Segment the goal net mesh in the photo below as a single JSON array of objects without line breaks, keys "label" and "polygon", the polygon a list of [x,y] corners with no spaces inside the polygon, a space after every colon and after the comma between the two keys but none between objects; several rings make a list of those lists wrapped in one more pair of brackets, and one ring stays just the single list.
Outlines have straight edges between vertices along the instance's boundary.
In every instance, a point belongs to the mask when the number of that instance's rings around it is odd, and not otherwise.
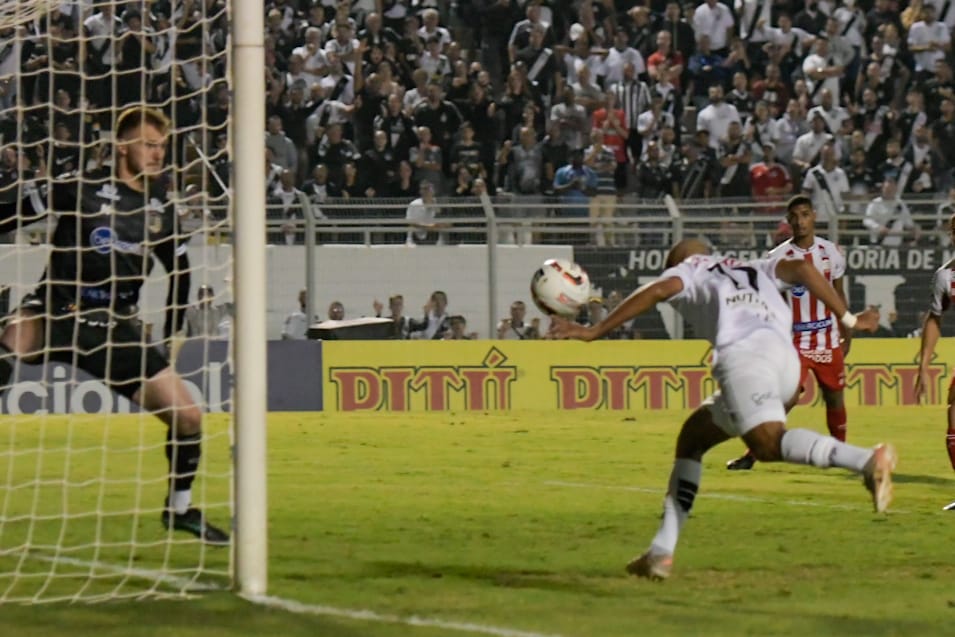
[{"label": "goal net mesh", "polygon": [[[164,349],[204,414],[201,463],[192,490],[192,503],[223,529],[231,529],[232,510],[230,386],[231,262],[228,221],[229,137],[229,7],[225,0],[67,0],[52,2],[0,0],[0,202],[17,202],[17,226],[0,246],[0,311],[9,316],[35,289],[54,249],[54,230],[63,217],[82,210],[58,210],[47,200],[48,215],[36,215],[27,195],[49,198],[50,180],[75,170],[82,181],[99,169],[112,170],[118,162],[113,130],[118,114],[130,106],[147,105],[161,110],[171,122],[164,173],[179,221],[180,243],[188,255],[190,277],[172,277],[155,261],[139,297],[136,318],[141,321],[142,341]],[[156,595],[178,595],[231,584],[231,549],[208,546],[187,532],[167,529],[161,521],[170,478],[165,453],[167,425],[85,372],[52,359],[53,349],[45,346],[29,364],[18,358],[10,381],[0,396],[0,603],[99,600]],[[148,238],[140,250],[144,261],[153,263]],[[104,249],[90,238],[84,249]],[[108,338],[99,347],[113,347]]]}]

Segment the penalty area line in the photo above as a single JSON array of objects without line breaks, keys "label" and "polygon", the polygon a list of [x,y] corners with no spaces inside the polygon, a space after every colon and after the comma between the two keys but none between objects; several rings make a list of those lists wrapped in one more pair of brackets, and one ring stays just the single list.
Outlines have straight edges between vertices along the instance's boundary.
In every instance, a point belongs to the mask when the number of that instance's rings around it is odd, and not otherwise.
[{"label": "penalty area line", "polygon": [[[819,508],[838,510],[865,511],[870,511],[871,507],[858,505],[817,502],[806,500],[782,499],[773,499],[727,493],[702,491],[695,497],[700,498],[739,502]],[[644,487],[625,485],[608,485],[563,481],[546,481],[542,483],[547,486],[583,489],[624,491],[649,494],[662,496],[665,492],[664,490]],[[890,509],[890,513],[897,514],[906,512],[901,510]]]},{"label": "penalty area line", "polygon": [[[242,599],[251,603],[269,608],[298,614],[329,617],[368,622],[385,623],[467,633],[489,635],[493,637],[562,637],[559,635],[526,631],[505,627],[411,615],[407,616],[383,613],[365,609],[353,609],[309,603],[269,595],[238,595]],[[83,560],[66,556],[52,556],[32,553],[29,558],[45,562],[66,564],[160,583],[188,592],[224,592],[230,590],[226,586],[203,582],[157,570],[130,567],[96,561]]]}]

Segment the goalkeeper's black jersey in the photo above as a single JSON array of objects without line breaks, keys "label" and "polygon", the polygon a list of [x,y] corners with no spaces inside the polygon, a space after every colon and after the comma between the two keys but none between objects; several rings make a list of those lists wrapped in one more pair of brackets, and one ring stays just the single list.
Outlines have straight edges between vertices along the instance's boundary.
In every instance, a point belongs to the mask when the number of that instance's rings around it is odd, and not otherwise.
[{"label": "goalkeeper's black jersey", "polygon": [[[133,190],[107,170],[83,174],[71,173],[45,182],[20,201],[19,211],[13,212],[6,206],[0,207],[1,230],[16,226],[17,220],[25,224],[51,211],[57,216],[49,261],[35,293],[39,300],[52,305],[51,310],[102,308],[126,314],[137,305],[141,288],[152,266],[153,255],[159,259],[168,273],[177,274],[185,261],[184,246],[178,246],[178,227],[174,206],[167,199],[167,187],[162,180],[148,181],[145,193]],[[183,297],[181,291],[173,296]]]}]

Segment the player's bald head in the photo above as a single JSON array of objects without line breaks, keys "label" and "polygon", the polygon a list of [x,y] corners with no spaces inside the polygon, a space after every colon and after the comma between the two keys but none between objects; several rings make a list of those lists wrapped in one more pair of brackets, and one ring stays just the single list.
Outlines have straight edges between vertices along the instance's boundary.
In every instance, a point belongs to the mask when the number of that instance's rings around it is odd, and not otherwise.
[{"label": "player's bald head", "polygon": [[690,256],[700,254],[710,254],[710,247],[700,239],[683,239],[672,247],[667,256],[665,267],[670,268],[680,263]]}]

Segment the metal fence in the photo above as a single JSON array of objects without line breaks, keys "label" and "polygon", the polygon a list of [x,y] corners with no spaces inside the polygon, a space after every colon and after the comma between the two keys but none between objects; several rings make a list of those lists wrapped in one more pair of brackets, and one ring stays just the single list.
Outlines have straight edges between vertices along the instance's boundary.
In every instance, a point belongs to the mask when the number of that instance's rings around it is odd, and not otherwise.
[{"label": "metal fence", "polygon": [[[480,311],[469,317],[484,335],[494,335],[496,321],[507,313],[506,286],[500,282],[510,275],[501,264],[507,251],[533,245],[554,245],[554,253],[573,254],[584,261],[605,295],[614,290],[624,295],[649,276],[659,273],[666,247],[685,237],[703,237],[720,252],[739,251],[746,258],[759,256],[779,240],[785,201],[693,201],[621,199],[612,207],[612,216],[591,219],[589,202],[568,204],[536,197],[478,197],[437,200],[430,204],[433,224],[425,227],[408,222],[409,200],[365,199],[312,200],[299,192],[284,205],[267,206],[267,241],[276,246],[291,245],[302,254],[300,266],[294,256],[290,265],[303,276],[290,276],[288,286],[299,286],[304,279],[309,301],[308,316],[316,315],[319,282],[327,297],[330,284],[315,265],[322,246],[400,246],[410,242],[423,248],[418,252],[448,261],[432,264],[450,279],[454,274],[454,257],[438,250],[428,251],[428,245],[467,245],[485,254],[487,289],[474,294],[487,295]],[[819,219],[819,232],[847,247],[847,255],[856,257],[850,267],[855,302],[860,302],[874,291],[873,277],[891,283],[890,273],[906,279],[895,296],[900,328],[915,329],[931,272],[952,254],[947,229],[947,201],[935,198],[913,198],[905,200],[920,231],[904,238],[898,248],[872,247],[870,233],[861,225],[866,202],[850,202],[850,213],[833,220]],[[194,245],[231,244],[232,230],[226,206],[203,204],[196,196],[181,202],[181,220]],[[655,315],[655,323],[640,327],[644,337],[673,337],[683,333],[680,324],[661,324]],[[46,224],[22,230],[16,241],[44,243]],[[906,254],[875,262],[872,252],[905,251],[932,254],[931,258]],[[294,299],[297,289],[282,292],[282,298]],[[389,273],[380,274],[387,285]],[[911,257],[920,262],[911,268]]]},{"label": "metal fence", "polygon": [[[430,204],[434,220],[426,227],[409,223],[407,200],[360,199],[312,201],[302,194],[291,206],[269,209],[269,241],[278,244],[305,244],[306,286],[314,299],[316,271],[314,265],[315,248],[331,244],[355,244],[369,246],[394,244],[437,245],[476,244],[487,247],[488,312],[486,333],[493,334],[495,320],[499,318],[497,284],[501,277],[498,264],[499,245],[571,245],[578,252],[588,251],[590,259],[609,269],[620,268],[621,250],[647,254],[656,253],[685,237],[702,237],[718,251],[743,251],[747,257],[757,256],[775,245],[784,235],[785,201],[719,200],[677,202],[669,197],[655,202],[624,198],[613,205],[611,216],[592,218],[590,202],[568,204],[542,197],[478,197],[436,200]],[[901,247],[936,249],[949,247],[946,201],[938,198],[920,197],[905,199],[918,230],[898,239]],[[850,212],[835,219],[818,219],[819,233],[849,248],[882,250],[862,223],[867,201],[849,201]],[[682,335],[682,324],[643,330],[646,335],[657,337]],[[629,292],[624,276],[620,275],[621,293]]]},{"label": "metal fence", "polygon": [[[677,201],[670,197],[654,201],[623,198],[611,204],[590,202],[568,203],[553,199],[523,196],[444,198],[425,205],[433,211],[435,225],[424,239],[408,238],[415,226],[408,221],[409,200],[386,199],[328,199],[318,204],[301,193],[291,205],[268,207],[268,236],[270,243],[307,243],[307,235],[313,232],[316,244],[343,243],[371,245],[404,243],[449,244],[467,243],[556,244],[582,246],[661,247],[688,236],[703,237],[717,249],[770,248],[779,238],[780,225],[785,215],[785,201],[721,200]],[[918,228],[901,240],[905,244],[928,246],[948,245],[947,218],[952,212],[944,208],[952,202],[936,197],[914,197],[904,199]],[[818,219],[819,233],[842,245],[874,245],[870,231],[862,225],[868,200],[849,201],[848,212],[835,219]],[[598,209],[610,215],[594,217]]]}]

